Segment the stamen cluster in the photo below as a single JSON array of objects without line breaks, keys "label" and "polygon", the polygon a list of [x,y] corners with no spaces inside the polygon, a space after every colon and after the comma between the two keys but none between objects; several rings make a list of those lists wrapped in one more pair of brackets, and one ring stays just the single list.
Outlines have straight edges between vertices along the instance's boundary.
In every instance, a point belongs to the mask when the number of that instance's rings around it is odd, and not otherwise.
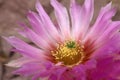
[{"label": "stamen cluster", "polygon": [[51,51],[53,56],[54,56],[56,62],[61,62],[65,65],[71,66],[76,65],[82,62],[82,61],[84,57],[84,47],[74,41],[66,41],[65,43],[61,44],[60,43],[55,51]]}]

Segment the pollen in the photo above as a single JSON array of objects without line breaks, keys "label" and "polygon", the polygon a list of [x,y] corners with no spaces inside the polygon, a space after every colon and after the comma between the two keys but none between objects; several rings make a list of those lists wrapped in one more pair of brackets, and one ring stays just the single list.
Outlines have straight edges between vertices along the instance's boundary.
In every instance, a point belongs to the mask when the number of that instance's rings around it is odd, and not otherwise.
[{"label": "pollen", "polygon": [[61,62],[65,65],[69,66],[73,66],[78,64],[82,62],[84,58],[84,47],[76,42],[74,41],[67,41],[62,44],[59,44],[56,50],[54,51],[50,51],[52,52],[52,56],[53,56],[56,62]]}]

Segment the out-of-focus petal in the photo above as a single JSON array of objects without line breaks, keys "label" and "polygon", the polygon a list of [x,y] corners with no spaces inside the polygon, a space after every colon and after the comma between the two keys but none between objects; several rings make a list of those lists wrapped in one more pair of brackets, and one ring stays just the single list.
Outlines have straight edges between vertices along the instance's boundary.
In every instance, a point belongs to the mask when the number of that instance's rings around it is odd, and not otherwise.
[{"label": "out-of-focus petal", "polygon": [[[16,74],[21,74],[25,76],[29,76],[40,73],[42,71],[45,69],[43,65],[40,63],[36,62],[32,63],[33,62],[29,63],[28,63],[24,65],[19,69],[13,72]],[[34,67],[33,68],[33,66],[34,66]]]},{"label": "out-of-focus petal", "polygon": [[[105,57],[107,58],[103,57],[105,58],[98,59],[97,64],[97,68],[93,69],[93,70],[89,72],[91,73],[87,75],[89,75],[88,78],[92,80],[94,79],[95,80],[100,80],[104,79],[109,80],[117,80],[117,77],[114,75],[116,75],[114,71],[119,70],[120,64],[119,65],[120,61],[117,61],[113,60],[113,57]],[[117,65],[117,69],[116,67]]]},{"label": "out-of-focus petal", "polygon": [[31,58],[25,57],[21,57],[21,58],[14,60],[13,60],[7,64],[6,63],[7,66],[16,67],[20,67],[27,63],[32,62],[36,62],[37,60]]}]

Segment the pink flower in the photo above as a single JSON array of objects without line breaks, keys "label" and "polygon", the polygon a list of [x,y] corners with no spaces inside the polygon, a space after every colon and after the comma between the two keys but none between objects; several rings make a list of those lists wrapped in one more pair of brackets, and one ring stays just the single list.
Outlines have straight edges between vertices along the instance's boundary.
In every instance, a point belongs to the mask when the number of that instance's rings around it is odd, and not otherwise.
[{"label": "pink flower", "polygon": [[50,18],[44,10],[42,6],[37,1],[36,7],[38,14],[34,12],[30,11],[29,11],[27,16],[30,23],[32,27],[30,28],[23,24],[22,23],[23,29],[18,32],[25,37],[31,40],[36,46],[33,46],[28,44],[22,40],[18,38],[13,36],[8,38],[4,37],[15,49],[14,51],[19,52],[22,56],[22,57],[7,64],[9,66],[15,67],[20,68],[14,72],[14,73],[26,76],[33,76],[31,80],[36,80],[39,78],[43,79],[45,78],[49,80],[120,80],[120,32],[119,34],[120,26],[120,21],[112,21],[111,17],[112,18],[116,12],[116,10],[115,9],[111,7],[111,3],[101,9],[95,22],[91,27],[90,23],[91,21],[93,16],[94,10],[94,1],[92,0],[85,0],[84,5],[82,6],[78,5],[75,1],[76,0],[71,0],[71,2],[70,7],[68,11],[67,10],[64,6],[57,1],[55,0],[51,0],[51,5],[52,5],[54,9],[57,22],[57,26],[52,22]]}]

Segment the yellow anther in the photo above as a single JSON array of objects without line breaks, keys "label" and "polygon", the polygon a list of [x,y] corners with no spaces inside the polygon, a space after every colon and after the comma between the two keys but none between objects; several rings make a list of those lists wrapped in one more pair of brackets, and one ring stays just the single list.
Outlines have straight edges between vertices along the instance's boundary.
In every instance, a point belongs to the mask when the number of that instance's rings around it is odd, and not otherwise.
[{"label": "yellow anther", "polygon": [[55,57],[56,64],[57,62],[61,62],[65,65],[70,66],[78,65],[77,64],[82,62],[84,58],[84,46],[77,43],[77,42],[70,40],[72,41],[66,41],[65,43],[61,44],[59,44],[55,51],[51,51],[53,57]]}]

